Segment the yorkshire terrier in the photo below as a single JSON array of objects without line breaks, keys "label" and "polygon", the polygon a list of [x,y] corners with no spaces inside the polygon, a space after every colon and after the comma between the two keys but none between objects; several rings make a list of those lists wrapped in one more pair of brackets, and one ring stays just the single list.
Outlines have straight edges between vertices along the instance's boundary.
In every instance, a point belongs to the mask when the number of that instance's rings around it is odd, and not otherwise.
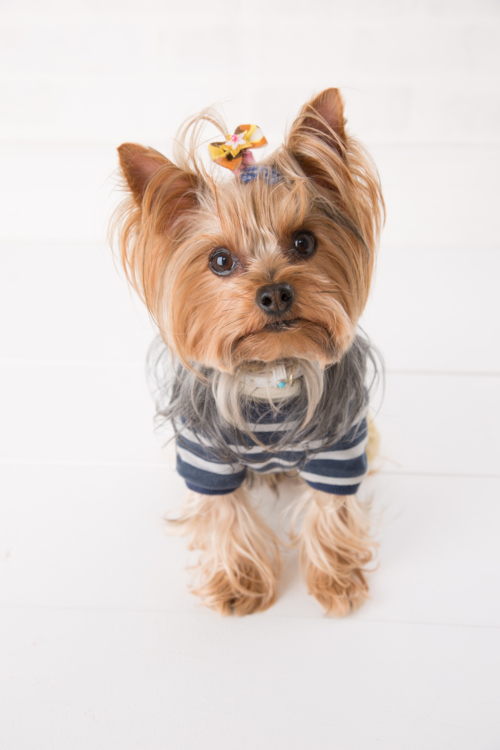
[{"label": "yorkshire terrier", "polygon": [[[177,449],[177,469],[189,489],[186,504],[173,526],[191,537],[191,547],[202,550],[196,592],[208,606],[222,613],[247,614],[268,608],[276,600],[281,544],[249,500],[248,488],[254,474],[299,476],[308,486],[308,500],[299,532],[293,532],[308,588],[327,611],[341,616],[360,606],[368,594],[365,572],[374,552],[367,514],[355,495],[368,470],[369,436],[367,371],[375,360],[372,347],[356,328],[368,296],[384,208],[377,171],[362,145],[346,132],[342,97],[333,87],[306,103],[293,123],[282,147],[257,164],[250,151],[267,143],[257,125],[242,125],[230,135],[209,109],[182,130],[174,163],[153,149],[127,143],[117,149],[128,198],[115,215],[121,260],[130,283],[140,293],[157,327],[164,352],[174,358],[175,370],[168,388],[168,403],[159,406],[160,413],[174,425]],[[213,160],[233,172],[204,166],[195,149],[201,123],[208,121],[222,132],[223,139],[208,146]]]}]

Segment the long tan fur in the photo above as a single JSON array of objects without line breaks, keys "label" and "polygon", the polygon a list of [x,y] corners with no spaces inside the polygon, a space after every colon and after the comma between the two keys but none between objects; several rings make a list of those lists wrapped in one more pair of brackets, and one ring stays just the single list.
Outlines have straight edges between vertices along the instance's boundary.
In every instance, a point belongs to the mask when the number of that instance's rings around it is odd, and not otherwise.
[{"label": "long tan fur", "polygon": [[335,496],[314,490],[300,535],[300,554],[302,567],[310,593],[320,602],[327,612],[342,616],[360,607],[369,594],[365,576],[365,568],[372,561],[374,544],[369,535],[369,518],[355,496]]},{"label": "long tan fur", "polygon": [[207,606],[224,615],[232,613],[243,615],[266,609],[272,605],[276,598],[277,578],[281,568],[281,558],[277,540],[272,532],[252,507],[244,490],[240,489],[233,493],[217,496],[211,496],[190,492],[180,516],[175,519],[167,519],[169,529],[175,534],[190,536],[190,548],[202,550],[197,573],[197,582],[192,591],[199,596]]}]

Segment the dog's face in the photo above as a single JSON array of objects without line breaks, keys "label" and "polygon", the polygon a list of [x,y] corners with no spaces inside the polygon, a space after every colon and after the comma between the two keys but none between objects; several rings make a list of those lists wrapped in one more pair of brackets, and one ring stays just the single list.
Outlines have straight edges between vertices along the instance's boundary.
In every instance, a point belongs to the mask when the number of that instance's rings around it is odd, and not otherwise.
[{"label": "dog's face", "polygon": [[237,177],[215,183],[204,176],[180,169],[153,150],[127,143],[119,149],[122,168],[133,198],[123,215],[121,233],[122,258],[132,284],[141,292],[167,344],[185,364],[196,363],[230,372],[243,363],[294,358],[314,360],[322,366],[338,361],[350,345],[368,294],[382,207],[379,185],[373,166],[358,144],[345,134],[342,101],[337,90],[329,89],[303,108],[283,147],[262,164],[278,173],[280,180],[271,184],[264,172],[252,182],[244,183]]}]

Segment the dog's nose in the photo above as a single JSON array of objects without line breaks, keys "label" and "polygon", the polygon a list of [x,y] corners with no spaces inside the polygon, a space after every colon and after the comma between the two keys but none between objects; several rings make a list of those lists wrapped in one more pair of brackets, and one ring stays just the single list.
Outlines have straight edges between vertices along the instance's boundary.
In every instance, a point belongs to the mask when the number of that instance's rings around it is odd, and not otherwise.
[{"label": "dog's nose", "polygon": [[259,307],[266,313],[273,316],[281,315],[289,310],[293,304],[294,296],[294,291],[291,285],[287,283],[276,284],[264,286],[258,289],[256,296],[256,301]]}]

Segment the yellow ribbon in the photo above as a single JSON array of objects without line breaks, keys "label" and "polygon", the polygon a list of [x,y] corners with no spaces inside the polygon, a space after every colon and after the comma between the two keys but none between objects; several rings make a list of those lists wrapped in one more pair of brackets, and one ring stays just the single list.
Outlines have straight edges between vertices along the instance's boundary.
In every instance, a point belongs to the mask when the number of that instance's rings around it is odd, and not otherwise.
[{"label": "yellow ribbon", "polygon": [[257,125],[247,124],[238,126],[233,134],[228,134],[226,142],[216,142],[209,144],[209,152],[213,161],[220,165],[233,171],[240,166],[245,151],[249,149],[259,148],[266,145],[267,141],[259,127]]}]

